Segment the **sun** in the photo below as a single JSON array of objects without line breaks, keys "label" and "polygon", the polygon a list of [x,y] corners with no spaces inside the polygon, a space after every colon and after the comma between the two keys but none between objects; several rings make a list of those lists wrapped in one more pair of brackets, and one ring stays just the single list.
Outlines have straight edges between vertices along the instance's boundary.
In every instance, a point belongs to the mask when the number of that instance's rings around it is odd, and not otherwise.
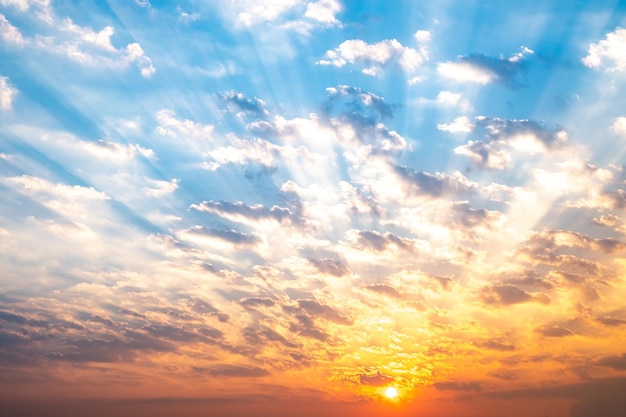
[{"label": "sun", "polygon": [[398,395],[398,390],[394,387],[387,387],[385,391],[385,396],[390,399],[393,399],[397,397]]}]

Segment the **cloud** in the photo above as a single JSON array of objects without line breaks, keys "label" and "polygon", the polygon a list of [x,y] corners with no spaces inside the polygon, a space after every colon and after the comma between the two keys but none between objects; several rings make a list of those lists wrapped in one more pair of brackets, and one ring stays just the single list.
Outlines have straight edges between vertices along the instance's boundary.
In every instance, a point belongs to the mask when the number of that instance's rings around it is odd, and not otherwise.
[{"label": "cloud", "polygon": [[260,298],[262,297],[248,297],[240,300],[239,303],[241,305],[245,308],[251,308],[262,307],[262,306],[266,307],[270,307],[275,305],[275,301],[270,298],[266,297]]},{"label": "cloud", "polygon": [[309,258],[309,262],[317,268],[319,272],[330,275],[338,277],[344,276],[350,274],[350,269],[345,265],[341,261],[328,258],[319,259],[319,260]]},{"label": "cloud", "polygon": [[461,116],[454,119],[451,123],[447,124],[438,124],[437,127],[438,130],[445,131],[449,132],[453,134],[462,133],[469,133],[474,130],[474,125],[467,116]]},{"label": "cloud", "polygon": [[391,297],[391,298],[400,299],[404,298],[404,295],[399,292],[396,288],[390,285],[386,284],[382,284],[378,283],[379,284],[364,285],[362,288],[373,292]]},{"label": "cloud", "polygon": [[[454,149],[455,154],[468,156],[479,167],[485,169],[502,170],[508,167],[513,159],[513,153],[518,152],[531,155],[552,151],[564,147],[567,142],[568,136],[564,129],[559,126],[552,128],[547,127],[540,123],[530,120],[502,119],[479,116],[475,118],[474,130],[479,129],[485,132],[486,140],[482,141],[471,141]],[[464,121],[460,121],[460,128],[470,128]],[[444,130],[448,125],[443,125]]]},{"label": "cloud", "polygon": [[464,195],[472,193],[476,190],[477,184],[474,183],[460,173],[456,172],[449,174],[438,172],[434,174],[422,171],[416,171],[411,168],[404,166],[393,166],[393,171],[409,188],[412,194],[423,195],[434,197],[453,195]]},{"label": "cloud", "polygon": [[11,86],[8,82],[8,77],[0,77],[0,110],[7,110],[11,109],[13,101],[18,92],[16,89]]},{"label": "cloud", "polygon": [[261,221],[262,220],[272,220],[278,223],[281,223],[289,221],[295,224],[301,222],[298,217],[291,209],[275,205],[269,208],[259,204],[255,205],[247,205],[242,202],[238,202],[232,203],[224,201],[205,201],[199,204],[192,204],[189,209],[216,214],[233,221],[245,223]]},{"label": "cloud", "polygon": [[250,366],[228,365],[221,365],[208,368],[201,368],[203,367],[192,366],[193,370],[200,373],[205,373],[213,377],[240,378],[255,378],[268,376],[272,374],[268,370],[258,367]]},{"label": "cloud", "polygon": [[374,44],[370,44],[360,39],[345,40],[336,49],[327,51],[324,59],[317,61],[318,65],[333,66],[341,68],[349,64],[354,65],[361,68],[362,73],[372,76],[381,75],[385,67],[393,64],[398,66],[408,73],[413,73],[428,57],[423,51],[419,51],[403,45],[395,39],[388,40],[384,40]]},{"label": "cloud", "polygon": [[267,115],[269,113],[265,109],[265,103],[263,100],[256,98],[250,99],[245,97],[242,93],[238,93],[234,91],[230,91],[219,95],[220,100],[241,113],[239,114],[246,114],[259,117]]},{"label": "cloud", "polygon": [[248,246],[257,244],[259,242],[259,238],[253,235],[238,232],[234,230],[207,228],[200,226],[194,226],[184,232],[194,235],[205,237],[210,237],[215,238],[232,243],[232,244],[237,245]]},{"label": "cloud", "polygon": [[615,370],[626,370],[626,353],[622,353],[621,355],[617,355],[604,357],[594,362],[594,364],[600,366],[609,367]]},{"label": "cloud", "polygon": [[616,117],[614,124],[612,125],[612,129],[617,133],[623,136],[624,137],[626,137],[626,117],[618,117],[617,119]]},{"label": "cloud", "polygon": [[481,292],[480,297],[483,302],[489,305],[505,306],[522,303],[533,301],[537,301],[546,305],[551,300],[544,294],[533,295],[522,290],[513,284],[493,284],[484,288]]},{"label": "cloud", "polygon": [[521,47],[520,52],[507,59],[502,57],[496,58],[489,57],[482,54],[472,54],[468,56],[460,56],[456,62],[450,61],[438,64],[437,69],[439,73],[445,77],[453,79],[460,82],[472,82],[485,85],[492,82],[497,81],[508,87],[515,88],[522,86],[518,80],[519,74],[526,69],[526,64],[523,59],[528,55],[534,52],[526,47]]},{"label": "cloud", "polygon": [[314,317],[320,317],[338,324],[349,325],[353,323],[352,319],[346,317],[341,314],[335,309],[327,305],[321,304],[315,300],[307,299],[298,300],[299,309],[309,314]]},{"label": "cloud", "polygon": [[371,375],[365,374],[359,374],[359,383],[363,385],[376,386],[384,386],[393,383],[395,380],[395,378],[382,374],[379,369],[375,374]]},{"label": "cloud", "polygon": [[155,131],[161,135],[176,139],[189,139],[189,138],[205,140],[209,140],[213,138],[213,134],[214,126],[209,124],[203,125],[188,119],[178,119],[174,111],[167,109],[163,109],[158,111],[155,118],[159,124]]},{"label": "cloud", "polygon": [[566,328],[561,327],[557,325],[547,325],[537,328],[536,331],[541,335],[549,337],[556,337],[556,338],[572,336],[576,334],[574,332]]},{"label": "cloud", "polygon": [[17,1],[12,3],[18,5],[18,10],[25,12],[29,10],[30,6],[35,6],[38,11],[36,15],[40,21],[38,25],[41,30],[45,28],[52,31],[51,35],[45,30],[41,31],[47,35],[37,35],[32,38],[24,38],[19,30],[8,21],[4,15],[0,14],[0,36],[7,41],[21,47],[27,46],[44,52],[62,55],[81,64],[96,67],[107,66],[113,68],[119,67],[124,68],[131,64],[137,66],[142,76],[149,79],[157,70],[150,59],[138,43],[132,42],[123,48],[116,48],[112,43],[111,39],[115,32],[113,26],[106,26],[99,31],[78,25],[70,17],[60,18],[55,15],[51,6],[51,2],[43,1],[26,3]]},{"label": "cloud", "polygon": [[615,317],[606,316],[602,316],[604,317],[600,317],[596,318],[596,320],[604,325],[613,327],[615,326],[619,326],[626,325],[626,319],[614,318]]},{"label": "cloud", "polygon": [[438,390],[454,391],[469,392],[481,392],[482,388],[481,384],[477,382],[467,382],[449,381],[444,382],[437,382],[432,385]]},{"label": "cloud", "polygon": [[13,25],[8,21],[4,15],[0,13],[0,39],[10,44],[13,44],[17,46],[24,46],[26,42],[18,28]]},{"label": "cloud", "polygon": [[588,67],[596,69],[603,69],[608,72],[622,72],[626,71],[626,29],[620,28],[616,28],[614,31],[607,34],[606,38],[595,43],[590,44],[587,56],[582,59],[582,63]]},{"label": "cloud", "polygon": [[340,23],[335,16],[342,11],[343,7],[339,0],[318,0],[320,1],[308,3],[304,16],[320,23],[327,25],[339,25]]}]

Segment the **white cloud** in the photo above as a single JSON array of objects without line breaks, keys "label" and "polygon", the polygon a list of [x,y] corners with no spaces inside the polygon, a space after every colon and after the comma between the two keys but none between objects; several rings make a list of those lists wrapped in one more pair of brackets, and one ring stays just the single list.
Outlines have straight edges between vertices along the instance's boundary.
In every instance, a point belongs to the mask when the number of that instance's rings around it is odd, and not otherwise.
[{"label": "white cloud", "polygon": [[438,124],[437,126],[438,130],[445,131],[449,132],[453,134],[460,133],[469,133],[474,129],[474,125],[467,116],[461,116],[454,119],[451,123],[445,124]]},{"label": "white cloud", "polygon": [[446,77],[451,78],[457,81],[466,82],[473,82],[481,84],[487,84],[491,82],[495,79],[495,74],[485,69],[477,67],[467,62],[447,62],[438,64],[437,69],[440,74]]},{"label": "white cloud", "polygon": [[590,44],[587,56],[582,59],[583,64],[589,67],[596,69],[603,67],[609,72],[619,72],[626,71],[626,29],[618,28],[616,30],[607,34],[605,39],[596,43]]},{"label": "white cloud", "polygon": [[61,54],[84,65],[119,67],[125,67],[130,64],[135,64],[139,69],[142,76],[148,78],[153,75],[156,70],[151,61],[138,43],[130,43],[124,48],[116,48],[111,41],[115,31],[112,26],[106,26],[98,32],[88,27],[78,26],[71,18],[58,19],[51,10],[49,2],[45,1],[25,2],[21,1],[7,2],[8,3],[18,5],[19,11],[27,11],[33,5],[38,6],[37,16],[47,24],[54,31],[52,35],[42,36],[38,34],[33,38],[25,39],[19,30],[8,21],[4,15],[0,14],[0,37],[7,42],[21,46],[26,45],[54,53]]},{"label": "white cloud", "polygon": [[620,117],[616,118],[614,123],[612,127],[615,132],[622,135],[626,137],[626,117]]},{"label": "white cloud", "polygon": [[4,15],[0,13],[0,38],[6,42],[14,44],[18,46],[22,46],[26,43],[20,31],[8,21]]},{"label": "white cloud", "polygon": [[431,32],[426,30],[418,30],[414,35],[414,36],[417,41],[418,42],[423,43],[430,42],[432,38]]},{"label": "white cloud", "polygon": [[325,58],[316,62],[320,65],[332,65],[340,68],[348,64],[356,64],[363,67],[362,72],[367,75],[376,76],[382,71],[383,67],[391,63],[395,63],[408,72],[414,72],[427,58],[424,52],[403,46],[397,39],[385,40],[374,44],[370,44],[360,39],[346,40],[334,50],[328,50],[325,55]]},{"label": "white cloud", "polygon": [[300,4],[300,0],[269,0],[261,2],[254,0],[232,0],[229,6],[231,12],[235,14],[235,21],[237,25],[250,26],[260,23],[274,21],[286,12]]},{"label": "white cloud", "polygon": [[51,0],[0,0],[0,4],[4,6],[11,6],[16,7],[19,11],[23,12],[28,10],[32,6],[40,6],[45,7],[50,6]]},{"label": "white cloud", "polygon": [[509,86],[515,86],[519,85],[517,77],[525,68],[522,60],[528,55],[534,54],[534,51],[524,46],[521,46],[519,52],[506,59],[502,56],[495,58],[479,54],[474,54],[467,56],[459,56],[457,61],[449,61],[438,64],[437,69],[440,75],[462,82],[473,82],[481,84],[487,84],[494,81],[499,81]]},{"label": "white cloud", "polygon": [[9,110],[12,106],[12,102],[17,93],[17,90],[9,85],[8,81],[8,77],[0,77],[0,109],[5,110]]},{"label": "white cloud", "polygon": [[304,16],[324,24],[333,25],[340,24],[336,17],[337,14],[342,11],[342,4],[337,0],[320,0],[317,2],[308,3],[305,15]]},{"label": "white cloud", "polygon": [[214,128],[212,125],[203,125],[187,119],[183,120],[177,118],[175,113],[173,110],[163,109],[158,112],[155,117],[159,125],[156,130],[161,135],[177,139],[189,138],[193,138],[205,140],[209,140],[213,137],[212,133]]}]

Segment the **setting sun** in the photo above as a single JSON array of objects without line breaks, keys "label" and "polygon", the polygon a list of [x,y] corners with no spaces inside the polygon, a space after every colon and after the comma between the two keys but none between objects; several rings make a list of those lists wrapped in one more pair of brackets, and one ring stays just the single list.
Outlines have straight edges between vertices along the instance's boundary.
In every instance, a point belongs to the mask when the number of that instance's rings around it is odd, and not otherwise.
[{"label": "setting sun", "polygon": [[397,397],[398,395],[398,391],[396,388],[392,387],[388,387],[385,391],[385,396],[390,399],[393,399]]}]

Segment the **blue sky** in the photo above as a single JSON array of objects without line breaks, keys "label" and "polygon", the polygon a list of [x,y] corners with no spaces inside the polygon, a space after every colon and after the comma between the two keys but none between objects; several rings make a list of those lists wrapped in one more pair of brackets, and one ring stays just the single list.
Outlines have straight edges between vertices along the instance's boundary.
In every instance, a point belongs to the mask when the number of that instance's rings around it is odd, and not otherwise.
[{"label": "blue sky", "polygon": [[[215,404],[218,398],[269,398],[289,406],[324,399],[330,413],[365,405],[364,415],[427,409],[433,416],[468,415],[491,404],[494,416],[525,398],[532,410],[545,406],[556,415],[587,416],[596,387],[605,387],[607,413],[625,404],[616,393],[624,387],[626,322],[624,268],[626,258],[625,173],[626,4],[622,1],[344,1],[340,0],[112,1],[0,0],[0,368],[7,398],[25,399],[40,391],[59,398],[193,398]],[[398,388],[398,399],[384,398],[387,386]],[[445,402],[459,399],[462,411]],[[237,392],[227,389],[236,380]]]}]

